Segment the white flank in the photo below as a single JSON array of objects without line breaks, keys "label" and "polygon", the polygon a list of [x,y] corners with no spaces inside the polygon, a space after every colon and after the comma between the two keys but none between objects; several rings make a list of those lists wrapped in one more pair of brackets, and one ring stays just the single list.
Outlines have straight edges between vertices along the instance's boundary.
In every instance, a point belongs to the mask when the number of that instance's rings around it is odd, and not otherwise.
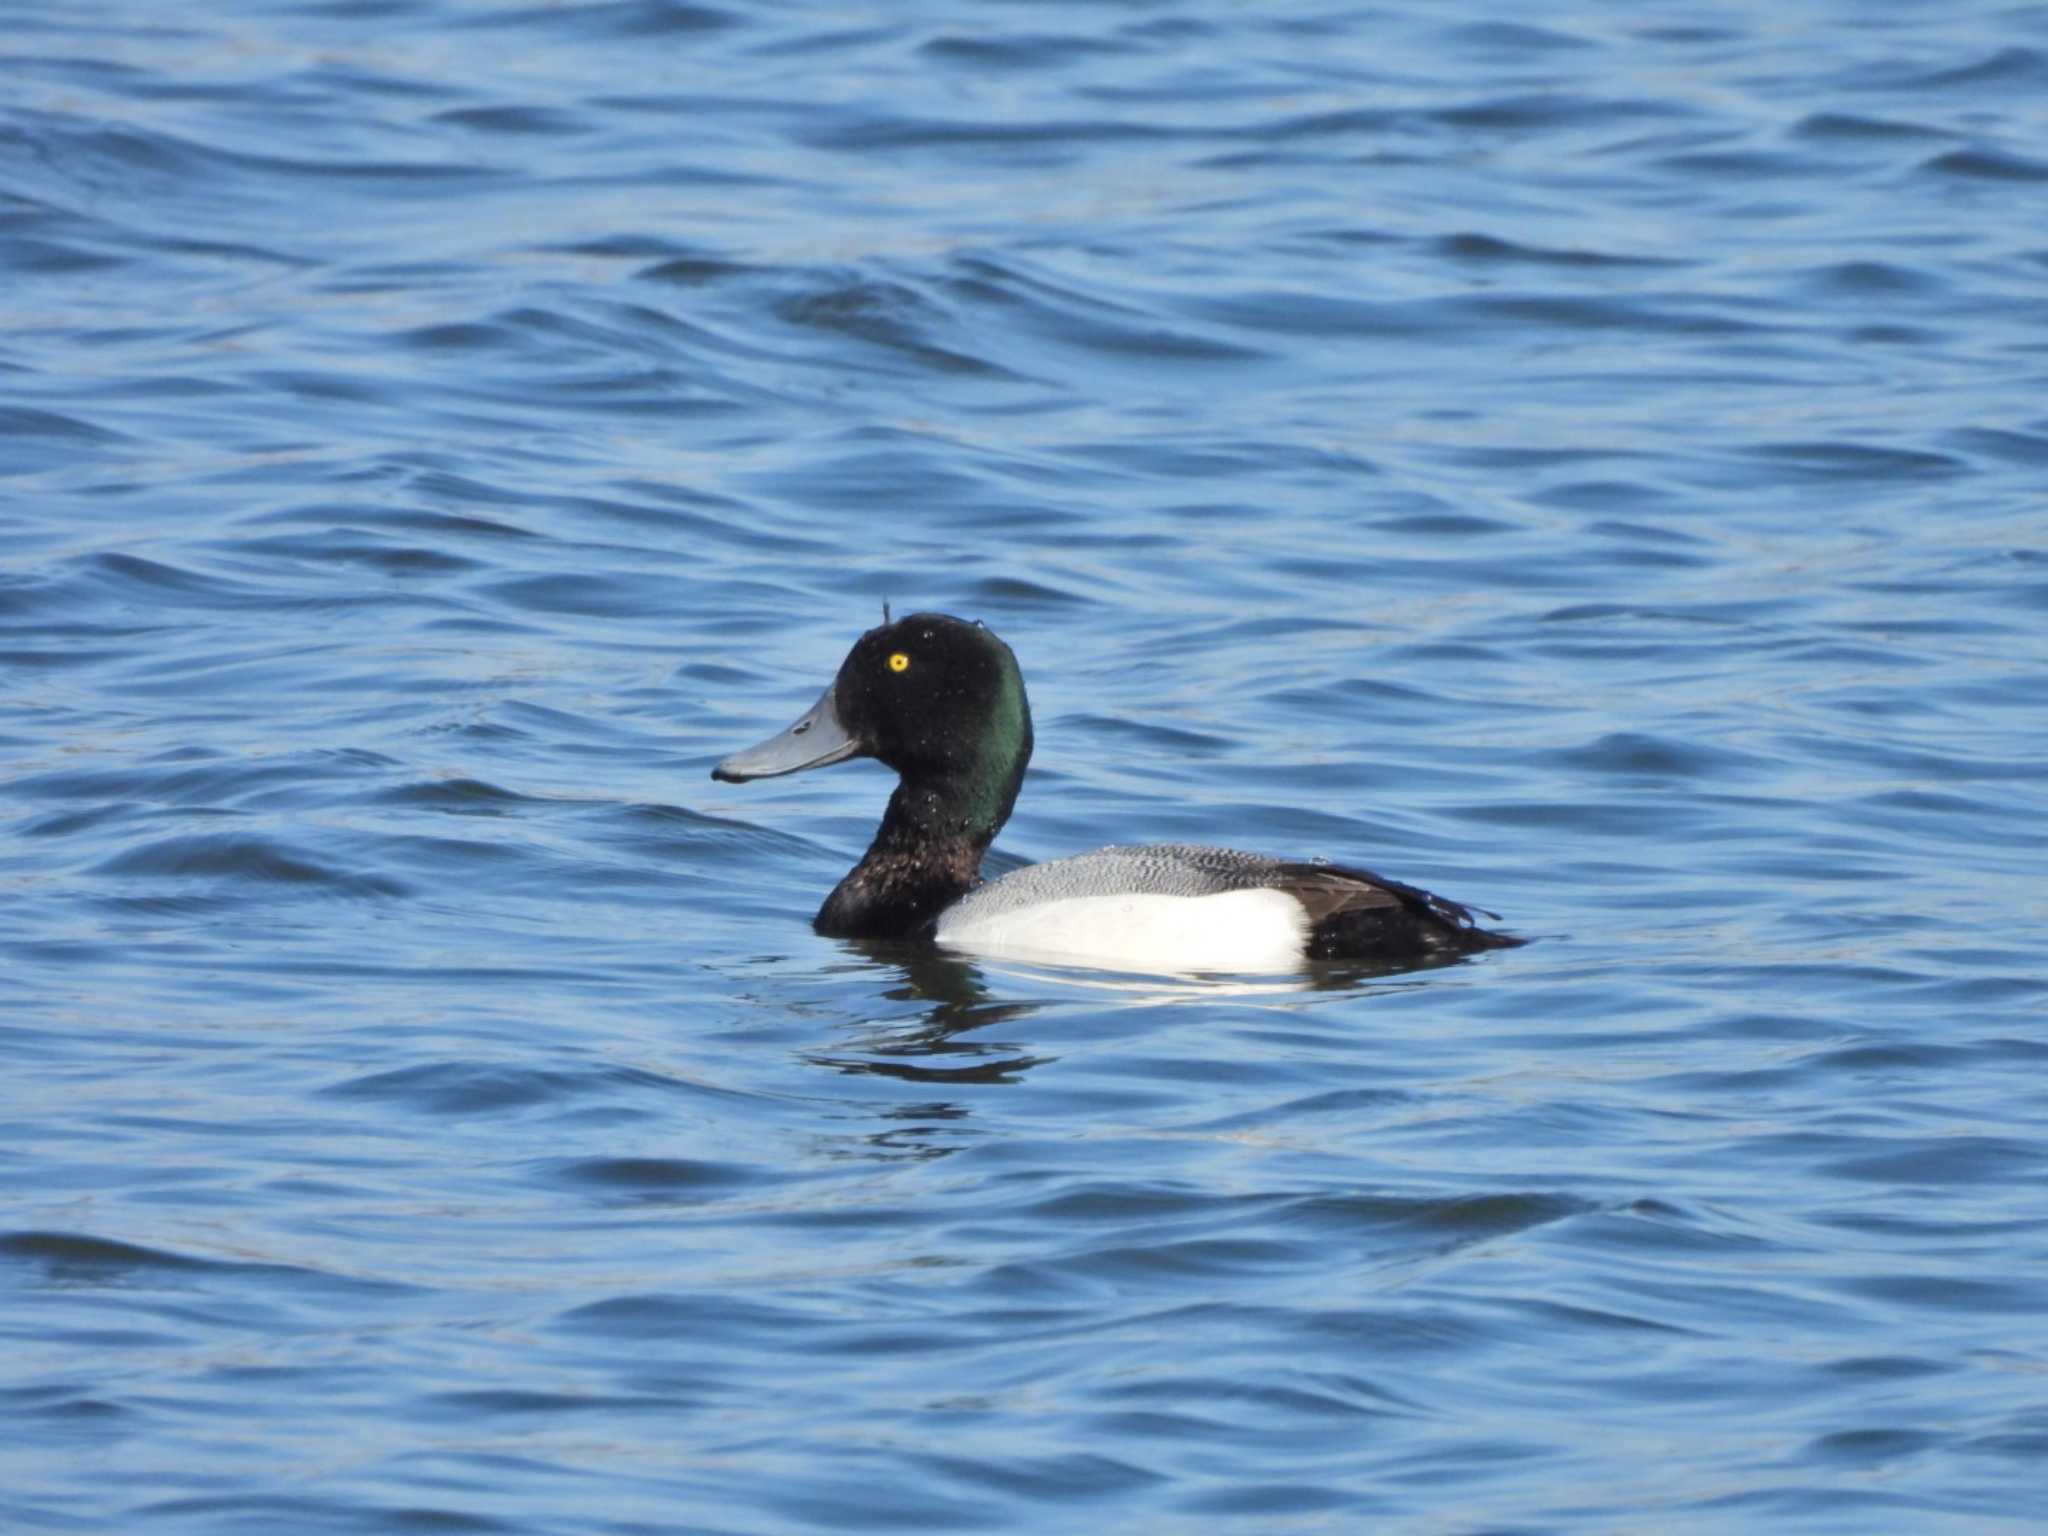
[{"label": "white flank", "polygon": [[1309,924],[1301,903],[1280,889],[1247,889],[1206,895],[1118,894],[1069,897],[985,915],[942,915],[934,936],[943,947],[994,957],[1087,963],[1127,970],[1178,972],[1270,972],[1302,968]]}]

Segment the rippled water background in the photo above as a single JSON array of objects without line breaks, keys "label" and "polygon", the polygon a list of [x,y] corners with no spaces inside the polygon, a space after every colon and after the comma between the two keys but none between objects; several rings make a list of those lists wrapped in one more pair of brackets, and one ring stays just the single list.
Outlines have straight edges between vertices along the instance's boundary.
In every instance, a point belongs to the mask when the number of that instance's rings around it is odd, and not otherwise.
[{"label": "rippled water background", "polygon": [[[2048,879],[2048,6],[1438,6],[249,3],[201,6],[0,5],[0,784],[2,1527],[10,1532],[1693,1531],[2037,1530],[2048,1501]],[[1038,859],[1114,840],[1194,839],[1361,862],[1495,909],[1538,944],[1444,971],[1261,988],[960,964],[816,939],[807,917],[872,829],[888,780],[873,765],[735,789],[705,771],[804,708],[884,599],[985,618],[1024,659],[1041,749],[1000,854]]]}]

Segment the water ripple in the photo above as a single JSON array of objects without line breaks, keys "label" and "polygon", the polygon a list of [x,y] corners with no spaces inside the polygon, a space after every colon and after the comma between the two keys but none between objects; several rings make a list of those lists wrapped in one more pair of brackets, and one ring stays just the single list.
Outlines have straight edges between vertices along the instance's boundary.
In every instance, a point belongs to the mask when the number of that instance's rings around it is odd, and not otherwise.
[{"label": "water ripple", "polygon": [[[2044,177],[2037,108],[2048,60],[2025,12],[1448,15],[1426,7],[1065,6],[961,18],[665,1],[229,5],[164,22],[46,7],[10,17],[0,118],[0,670],[6,1171],[7,1530],[870,1530],[2023,1528],[2048,1428],[2040,1402],[2042,813],[2041,249],[2015,202]],[[1530,947],[1423,973],[1204,980],[975,964],[908,944],[823,941],[808,920],[872,834],[892,782],[873,762],[738,789],[706,770],[808,707],[884,603],[980,616],[1018,651],[1037,749],[992,870],[1118,840],[1195,839],[1361,863],[1500,910]]]}]

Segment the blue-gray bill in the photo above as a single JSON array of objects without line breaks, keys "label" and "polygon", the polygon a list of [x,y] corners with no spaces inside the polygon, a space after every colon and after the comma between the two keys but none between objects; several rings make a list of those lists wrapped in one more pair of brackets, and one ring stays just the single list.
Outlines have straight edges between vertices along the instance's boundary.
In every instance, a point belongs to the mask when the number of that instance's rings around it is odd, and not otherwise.
[{"label": "blue-gray bill", "polygon": [[713,779],[736,782],[784,775],[844,760],[863,751],[862,744],[848,733],[838,716],[833,687],[828,687],[811,709],[780,734],[729,756],[713,767]]}]

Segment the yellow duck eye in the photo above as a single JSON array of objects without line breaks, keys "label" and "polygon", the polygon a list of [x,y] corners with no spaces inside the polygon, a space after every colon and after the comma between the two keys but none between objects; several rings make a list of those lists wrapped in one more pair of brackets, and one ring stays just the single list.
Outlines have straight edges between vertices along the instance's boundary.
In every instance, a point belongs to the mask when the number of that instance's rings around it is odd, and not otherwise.
[{"label": "yellow duck eye", "polygon": [[892,672],[899,674],[906,671],[910,665],[910,658],[906,653],[898,651],[891,654],[887,660],[887,665]]}]

